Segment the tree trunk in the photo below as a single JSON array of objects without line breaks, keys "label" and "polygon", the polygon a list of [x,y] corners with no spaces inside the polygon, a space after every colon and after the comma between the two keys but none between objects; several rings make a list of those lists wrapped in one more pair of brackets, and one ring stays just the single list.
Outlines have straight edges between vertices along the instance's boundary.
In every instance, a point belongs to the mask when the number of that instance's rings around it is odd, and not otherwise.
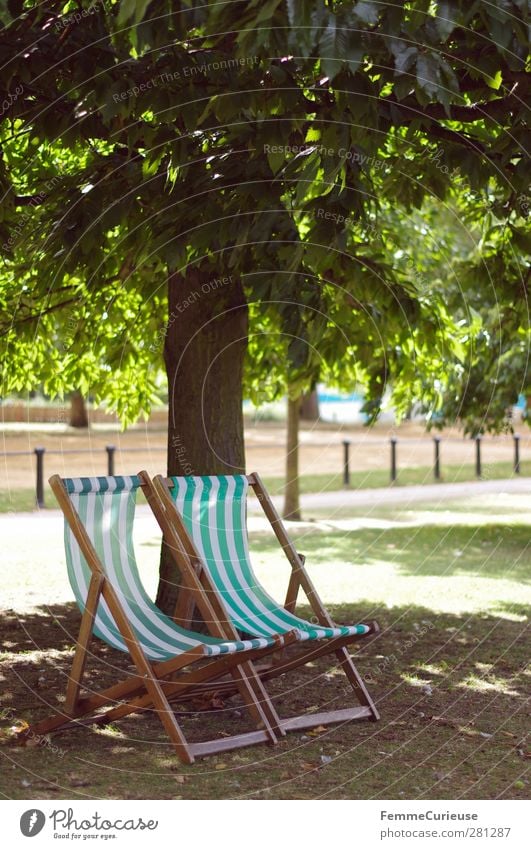
[{"label": "tree trunk", "polygon": [[[229,277],[217,277],[194,268],[184,277],[175,273],[168,280],[168,301],[169,313],[164,348],[164,357],[168,381],[169,410],[167,467],[169,475],[235,474],[245,472],[242,396],[243,363],[247,342],[248,323],[247,306],[240,281]],[[156,602],[165,613],[173,614],[178,595],[179,575],[164,542],[161,555],[160,578]]]},{"label": "tree trunk", "polygon": [[301,521],[299,498],[299,427],[300,397],[293,399],[288,397],[287,408],[287,432],[286,477],[283,514],[283,518],[295,521]]},{"label": "tree trunk", "polygon": [[302,396],[300,406],[300,420],[315,422],[319,421],[320,415],[317,389],[313,388],[309,393],[306,393]]},{"label": "tree trunk", "polygon": [[70,409],[69,426],[76,428],[87,428],[89,423],[85,402],[83,397],[80,391],[75,391],[71,394],[70,405]]}]

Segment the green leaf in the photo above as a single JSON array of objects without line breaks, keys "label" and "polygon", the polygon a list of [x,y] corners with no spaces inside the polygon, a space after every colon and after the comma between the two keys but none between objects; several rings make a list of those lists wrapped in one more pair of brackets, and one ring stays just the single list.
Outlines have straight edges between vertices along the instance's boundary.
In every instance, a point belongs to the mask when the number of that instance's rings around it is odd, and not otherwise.
[{"label": "green leaf", "polygon": [[436,29],[442,43],[445,43],[450,35],[456,27],[455,16],[456,12],[457,12],[455,0],[439,0],[437,5],[436,22]]},{"label": "green leaf", "polygon": [[513,32],[509,17],[504,16],[505,20],[499,20],[499,18],[493,14],[487,12],[489,20],[489,31],[495,45],[499,48],[508,48],[511,43]]},{"label": "green leaf", "polygon": [[303,368],[306,364],[309,353],[309,347],[307,342],[303,339],[299,337],[294,337],[290,342],[288,348],[288,355],[291,366],[296,369],[299,368]]},{"label": "green leaf", "polygon": [[404,49],[395,54],[395,68],[398,75],[407,72],[413,65],[417,57],[417,48],[413,46],[408,47],[404,45]]},{"label": "green leaf", "polygon": [[358,32],[354,32],[348,27],[344,16],[329,14],[328,23],[321,36],[319,44],[319,51],[321,58],[321,68],[324,74],[331,80],[339,74],[343,67],[347,67],[353,75],[363,61],[365,50]]},{"label": "green leaf", "polygon": [[411,28],[414,30],[424,26],[428,18],[427,14],[432,0],[410,0],[408,14]]},{"label": "green leaf", "polygon": [[310,126],[306,134],[305,141],[310,143],[313,142],[319,142],[321,139],[321,131],[318,127],[314,126]]},{"label": "green leaf", "polygon": [[362,63],[366,51],[362,45],[350,45],[346,52],[345,62],[350,72],[354,74]]},{"label": "green leaf", "polygon": [[284,0],[266,0],[266,2],[262,2],[260,10],[253,22],[253,26],[260,24],[264,21],[270,21],[278,7]]},{"label": "green leaf", "polygon": [[17,19],[21,15],[23,10],[24,0],[8,0],[7,6],[11,15],[13,19]]},{"label": "green leaf", "polygon": [[117,20],[118,27],[126,23],[129,19],[133,17],[137,4],[137,0],[121,0],[119,12]]},{"label": "green leaf", "polygon": [[0,0],[0,23],[5,25],[6,27],[10,25],[13,17],[8,7],[10,5],[4,0]]},{"label": "green leaf", "polygon": [[379,8],[379,4],[370,0],[361,0],[355,6],[353,11],[356,18],[366,24],[373,25],[377,23],[378,21],[380,9]]},{"label": "green leaf", "polygon": [[531,254],[531,232],[527,230],[518,229],[511,225],[511,230],[513,237],[514,242],[520,250],[527,254]]},{"label": "green leaf", "polygon": [[283,152],[268,152],[267,156],[268,162],[272,172],[276,175],[281,169],[285,163],[285,156]]},{"label": "green leaf", "polygon": [[417,59],[417,83],[421,90],[424,91],[429,98],[435,98],[439,99],[441,91],[441,85],[440,66],[436,56],[432,53],[420,53]]},{"label": "green leaf", "polygon": [[121,0],[117,22],[119,26],[124,24],[132,18],[134,18],[134,22],[138,23],[143,20],[144,17],[151,0]]},{"label": "green leaf", "polygon": [[348,44],[348,37],[346,31],[338,26],[337,19],[334,14],[330,14],[328,24],[321,37],[319,45],[320,61],[322,72],[331,80],[341,71],[341,61],[345,56]]}]

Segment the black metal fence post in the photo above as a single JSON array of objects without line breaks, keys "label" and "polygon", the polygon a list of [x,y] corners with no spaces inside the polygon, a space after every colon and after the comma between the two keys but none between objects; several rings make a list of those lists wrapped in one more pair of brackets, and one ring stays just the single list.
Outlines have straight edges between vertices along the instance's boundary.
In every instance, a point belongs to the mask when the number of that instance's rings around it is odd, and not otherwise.
[{"label": "black metal fence post", "polygon": [[39,508],[44,508],[45,504],[44,495],[44,454],[46,449],[43,447],[37,447],[33,450],[36,457],[36,503]]},{"label": "black metal fence post", "polygon": [[514,445],[514,474],[520,474],[521,470],[520,465],[520,437],[517,433],[513,435]]},{"label": "black metal fence post", "polygon": [[391,472],[390,474],[392,484],[397,480],[397,461],[396,452],[397,438],[393,436],[390,440],[391,450]]},{"label": "black metal fence post", "polygon": [[116,448],[114,445],[106,445],[107,459],[107,470],[108,476],[114,476],[115,470],[114,456]]},{"label": "black metal fence post", "polygon": [[476,476],[480,479],[482,475],[481,452],[481,440],[482,438],[480,434],[475,437],[476,453],[475,451],[476,456],[475,460],[476,470]]},{"label": "black metal fence post", "polygon": [[350,486],[350,475],[349,458],[350,440],[343,440],[344,455],[343,472],[343,484],[346,488]]},{"label": "black metal fence post", "polygon": [[441,477],[440,468],[440,446],[441,438],[437,436],[433,437],[434,443],[434,478],[439,481]]}]

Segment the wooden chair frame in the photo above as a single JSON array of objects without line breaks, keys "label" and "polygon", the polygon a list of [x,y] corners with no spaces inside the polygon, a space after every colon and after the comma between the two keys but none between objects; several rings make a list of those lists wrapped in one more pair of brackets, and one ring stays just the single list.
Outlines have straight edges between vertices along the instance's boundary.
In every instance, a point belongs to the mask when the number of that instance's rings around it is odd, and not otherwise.
[{"label": "wooden chair frame", "polygon": [[[272,646],[210,657],[206,655],[206,646],[199,645],[168,660],[154,663],[147,657],[125,613],[118,595],[105,573],[99,558],[82,521],[74,507],[60,476],[54,475],[49,482],[66,519],[92,573],[65,697],[64,707],[47,718],[29,727],[25,733],[29,736],[44,734],[80,723],[80,719],[90,717],[92,722],[109,722],[146,709],[153,710],[157,713],[180,760],[191,765],[195,758],[262,742],[274,743],[285,733],[278,716],[252,664],[253,660],[259,659],[298,639],[298,634],[291,632]],[[188,743],[170,705],[170,699],[190,698],[206,688],[219,690],[211,683],[228,675],[232,692],[239,692],[257,727],[255,731],[200,743]],[[105,599],[136,668],[137,673],[97,693],[81,697],[82,682],[100,596]],[[191,569],[187,575],[186,590],[194,593],[194,599],[205,618],[213,623],[213,636],[225,637],[224,629],[215,625],[216,608]],[[102,715],[94,712],[107,705],[111,705]],[[221,682],[222,690],[228,687]]]},{"label": "wooden chair frame", "polygon": [[[216,628],[221,628],[225,638],[235,639],[238,635],[220,596],[192,540],[171,496],[172,480],[159,475],[152,480],[145,471],[139,473],[150,505],[161,527],[182,577],[183,584],[175,611],[175,621],[188,628],[198,596],[190,578],[193,574],[212,601],[217,614]],[[369,633],[361,635],[343,636],[298,644],[296,656],[275,658],[269,667],[259,672],[262,681],[266,681],[313,661],[322,656],[334,654],[356,696],[360,706],[279,720],[282,728],[286,731],[358,719],[379,720],[379,713],[347,649],[347,645],[370,634],[379,634],[379,625],[371,621]],[[294,614],[300,590],[304,592],[319,624],[328,627],[335,627],[332,620],[305,568],[305,557],[297,552],[270,497],[257,472],[246,476],[255,493],[291,566],[291,571],[284,607]]]}]

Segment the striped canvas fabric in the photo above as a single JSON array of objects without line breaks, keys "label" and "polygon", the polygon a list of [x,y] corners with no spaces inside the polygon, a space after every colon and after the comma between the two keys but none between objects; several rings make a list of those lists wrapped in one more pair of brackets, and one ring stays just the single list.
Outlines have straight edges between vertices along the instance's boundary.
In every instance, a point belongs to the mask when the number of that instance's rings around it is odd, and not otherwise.
[{"label": "striped canvas fabric", "polygon": [[351,626],[326,627],[309,622],[287,611],[272,598],[260,584],[253,571],[249,551],[246,520],[247,478],[243,475],[229,476],[203,476],[172,477],[171,495],[200,555],[207,567],[236,628],[245,634],[268,636],[294,629],[299,631],[301,640],[308,640],[365,634],[370,630],[367,625],[359,624]]},{"label": "striped canvas fabric", "polygon": [[[120,598],[125,613],[138,638],[145,653],[150,660],[165,660],[203,644],[206,656],[214,656],[273,645],[275,641],[266,638],[236,641],[223,641],[204,635],[199,640],[198,635],[179,627],[158,609],[148,596],[141,582],[134,554],[132,534],[137,492],[140,482],[137,476],[63,479],[63,483],[97,553],[105,573]],[[65,520],[65,546],[69,579],[79,607],[83,612],[91,576],[91,571],[69,526]],[[101,598],[95,619],[94,633],[112,647],[124,651],[128,650],[105,600]]]}]

